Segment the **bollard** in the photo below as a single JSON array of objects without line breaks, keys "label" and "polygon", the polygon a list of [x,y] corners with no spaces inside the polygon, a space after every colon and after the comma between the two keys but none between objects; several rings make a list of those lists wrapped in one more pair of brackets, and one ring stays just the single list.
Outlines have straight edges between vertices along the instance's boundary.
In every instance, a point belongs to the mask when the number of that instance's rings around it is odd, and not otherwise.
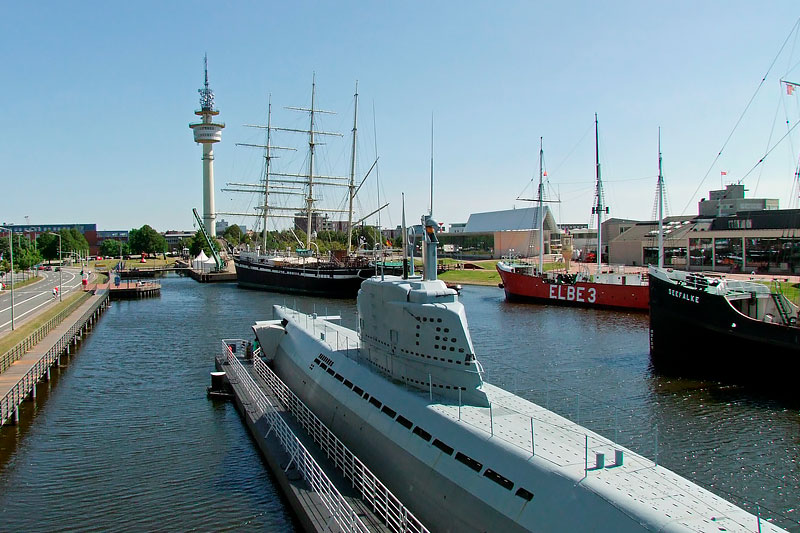
[{"label": "bollard", "polygon": [[603,469],[605,466],[605,454],[603,453],[596,453],[596,463],[595,468],[598,469]]},{"label": "bollard", "polygon": [[622,466],[623,464],[623,450],[621,450],[617,449],[616,451],[615,449],[615,466]]}]

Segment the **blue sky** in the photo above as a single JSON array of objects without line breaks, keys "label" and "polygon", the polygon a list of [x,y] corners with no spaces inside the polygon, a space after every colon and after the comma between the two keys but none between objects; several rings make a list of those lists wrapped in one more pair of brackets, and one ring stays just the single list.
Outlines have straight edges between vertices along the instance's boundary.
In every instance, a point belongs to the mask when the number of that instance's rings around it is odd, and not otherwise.
[{"label": "blue sky", "polygon": [[[401,193],[405,192],[408,218],[413,220],[428,207],[431,115],[435,118],[436,217],[446,223],[466,221],[469,213],[527,206],[515,198],[530,193],[529,181],[538,171],[539,137],[544,137],[545,161],[558,222],[589,223],[594,186],[593,113],[599,114],[601,166],[612,216],[647,220],[652,216],[657,170],[657,130],[661,126],[665,173],[671,214],[696,213],[696,202],[719,184],[721,169],[735,182],[799,119],[800,89],[791,98],[779,84],[780,76],[800,83],[800,40],[795,33],[774,65],[756,99],[717,163],[712,162],[800,15],[797,1],[562,2],[136,2],[6,3],[0,23],[0,56],[5,133],[0,140],[0,223],[97,223],[99,229],[127,229],[149,223],[160,231],[193,228],[192,206],[202,211],[201,148],[193,143],[189,123],[195,121],[204,52],[208,54],[210,82],[225,126],[222,143],[215,145],[216,210],[239,212],[253,204],[253,198],[219,191],[226,182],[257,180],[261,154],[234,143],[263,141],[263,133],[242,124],[265,123],[268,94],[272,94],[274,124],[300,126],[306,119],[283,106],[308,106],[312,73],[316,75],[318,105],[341,113],[323,120],[324,128],[350,134],[354,83],[359,80],[359,174],[366,172],[378,151],[380,199],[392,203],[380,220],[385,227],[400,224]],[[750,196],[780,198],[781,208],[798,207],[790,198],[800,147],[800,126],[744,182]],[[325,171],[347,174],[349,149],[346,141],[326,145]],[[358,209],[363,215],[376,207],[378,185],[372,176],[362,191]],[[281,161],[290,171],[300,171],[304,155],[294,155]],[[252,226],[252,219],[222,215],[227,220]],[[276,145],[293,139],[276,137]]]}]

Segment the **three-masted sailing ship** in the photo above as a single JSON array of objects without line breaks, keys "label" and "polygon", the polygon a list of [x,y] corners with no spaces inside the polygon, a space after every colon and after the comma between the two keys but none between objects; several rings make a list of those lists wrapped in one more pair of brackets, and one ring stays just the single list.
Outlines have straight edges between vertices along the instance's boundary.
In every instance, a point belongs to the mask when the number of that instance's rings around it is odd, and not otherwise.
[{"label": "three-masted sailing ship", "polygon": [[[368,257],[354,253],[352,239],[354,197],[360,185],[356,185],[355,180],[358,93],[356,87],[350,177],[319,175],[315,167],[315,148],[320,137],[341,135],[341,134],[316,130],[316,115],[329,112],[315,108],[315,83],[312,83],[311,107],[307,108],[291,107],[287,109],[309,113],[310,125],[308,131],[271,126],[271,102],[266,126],[254,126],[267,129],[267,145],[255,145],[265,150],[265,169],[263,183],[257,187],[264,195],[263,205],[259,207],[264,227],[262,243],[255,251],[241,252],[234,260],[237,273],[238,284],[243,287],[280,292],[296,293],[339,298],[355,298],[362,282],[375,274],[375,268]],[[270,144],[273,130],[308,134],[308,173],[294,174],[275,172],[270,169],[273,150],[291,150]],[[305,214],[305,241],[293,251],[275,252],[268,251],[267,222],[270,217],[297,218],[300,208]],[[348,216],[347,228],[348,242],[346,251],[332,251],[323,257],[312,239],[316,220],[322,215],[347,212]],[[348,187],[348,210],[318,207],[314,194],[315,186]],[[270,196],[304,196],[304,207],[281,207],[270,204]],[[255,189],[244,189],[251,192]]]}]

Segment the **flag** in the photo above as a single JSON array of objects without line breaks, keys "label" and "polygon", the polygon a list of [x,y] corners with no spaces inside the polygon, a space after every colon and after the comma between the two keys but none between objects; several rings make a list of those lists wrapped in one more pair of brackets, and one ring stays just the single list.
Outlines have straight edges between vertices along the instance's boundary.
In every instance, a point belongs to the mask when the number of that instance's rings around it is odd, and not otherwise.
[{"label": "flag", "polygon": [[544,178],[545,177],[547,176],[547,172],[545,170],[543,173]]},{"label": "flag", "polygon": [[791,83],[787,82],[784,83],[786,83],[786,87],[787,95],[793,95],[793,92],[795,88],[795,85]]},{"label": "flag", "polygon": [[727,171],[722,171],[720,172],[721,176],[725,176],[727,175]]},{"label": "flag", "polygon": [[386,246],[387,246],[391,247],[392,245],[390,240],[388,238],[386,241]]}]

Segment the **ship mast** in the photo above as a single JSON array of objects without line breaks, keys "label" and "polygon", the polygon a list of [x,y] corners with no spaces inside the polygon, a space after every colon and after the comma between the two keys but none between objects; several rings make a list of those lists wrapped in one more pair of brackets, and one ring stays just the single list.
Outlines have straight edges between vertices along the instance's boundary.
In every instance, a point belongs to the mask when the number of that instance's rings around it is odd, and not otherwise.
[{"label": "ship mast", "polygon": [[358,83],[356,80],[356,91],[354,96],[355,102],[354,119],[352,133],[352,142],[351,163],[349,189],[349,200],[348,221],[347,230],[348,234],[347,243],[347,255],[350,256],[352,248],[352,232],[353,202],[356,191],[355,182],[356,151],[357,129],[358,97]]},{"label": "ship mast", "polygon": [[539,208],[538,206],[539,213],[539,274],[542,275],[544,271],[544,233],[543,192],[543,137],[540,137],[539,169]]},{"label": "ship mast", "polygon": [[307,207],[306,244],[306,250],[310,249],[312,218],[313,194],[313,167],[315,147],[314,137],[315,101],[315,74],[312,78],[312,89],[310,115],[309,144],[309,172],[307,184],[307,188],[308,194],[306,200]]},{"label": "ship mast", "polygon": [[265,166],[264,189],[263,222],[263,244],[262,253],[267,254],[268,220],[268,209],[269,183],[271,156],[270,152],[271,136],[271,94],[268,103],[268,111],[267,132],[265,152]]},{"label": "ship mast", "polygon": [[595,112],[595,126],[596,148],[596,204],[592,212],[597,214],[597,221],[598,225],[597,230],[597,274],[601,273],[602,257],[602,216],[604,212],[608,214],[608,207],[603,206],[603,194],[601,176],[601,169],[599,159],[599,140],[597,115]]},{"label": "ship mast", "polygon": [[664,252],[663,229],[663,191],[664,183],[662,169],[661,136],[660,127],[659,126],[658,135],[658,163],[659,169],[657,190],[658,192],[658,267],[663,269],[664,263]]}]

